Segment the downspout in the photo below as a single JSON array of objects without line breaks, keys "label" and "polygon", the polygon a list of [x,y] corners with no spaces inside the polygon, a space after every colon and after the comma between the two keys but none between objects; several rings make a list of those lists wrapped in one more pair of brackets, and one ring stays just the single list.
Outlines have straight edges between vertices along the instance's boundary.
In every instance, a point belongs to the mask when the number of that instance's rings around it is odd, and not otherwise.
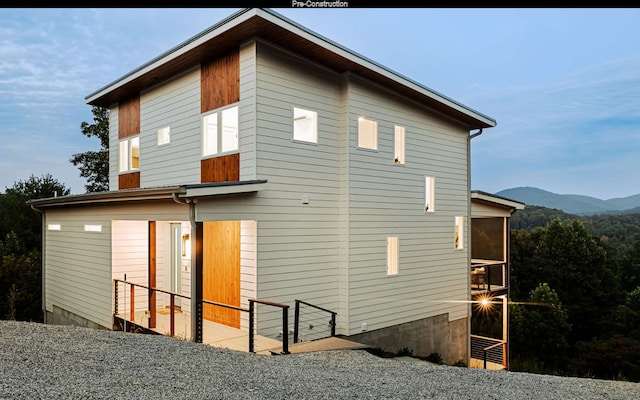
[{"label": "downspout", "polygon": [[190,341],[197,342],[198,336],[197,327],[199,323],[198,318],[199,312],[197,301],[194,301],[194,294],[197,293],[197,288],[201,283],[197,278],[196,270],[197,265],[196,242],[197,237],[196,216],[196,212],[195,207],[198,199],[185,199],[183,200],[178,197],[178,193],[175,192],[171,194],[175,203],[187,205],[189,208],[190,236],[190,259],[191,281],[191,297],[192,301],[190,302],[191,318],[191,336]]},{"label": "downspout", "polygon": [[47,322],[46,305],[45,288],[46,290],[45,279],[45,246],[46,238],[45,213],[40,209],[39,209],[32,204],[29,206],[35,211],[41,213],[42,216],[41,221],[41,297],[41,304],[43,315],[43,321],[46,325]]},{"label": "downspout", "polygon": [[[472,221],[471,202],[471,139],[472,139],[482,134],[484,128],[480,128],[478,131],[471,134],[467,137],[467,206],[468,210],[467,215],[468,215],[467,228],[469,232],[468,238],[471,239],[471,225]],[[468,302],[468,324],[467,347],[467,365],[470,365],[471,357],[471,330],[472,312],[471,283],[470,268],[471,264],[472,242],[473,240],[468,240],[467,274]]]}]

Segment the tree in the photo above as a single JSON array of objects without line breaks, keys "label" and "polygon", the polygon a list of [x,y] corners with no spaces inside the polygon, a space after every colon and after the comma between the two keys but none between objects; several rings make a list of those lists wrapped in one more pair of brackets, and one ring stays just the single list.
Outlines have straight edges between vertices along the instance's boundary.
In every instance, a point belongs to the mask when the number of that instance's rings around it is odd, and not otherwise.
[{"label": "tree", "polygon": [[41,290],[41,254],[39,250],[27,250],[16,234],[11,232],[0,241],[0,318],[14,320],[41,322],[43,321]]},{"label": "tree", "polygon": [[41,214],[33,210],[30,206],[25,203],[29,200],[67,195],[70,194],[70,189],[55,179],[50,174],[46,174],[41,177],[30,176],[27,180],[14,182],[14,185],[10,188],[6,188],[5,194],[0,194],[0,238],[4,238],[13,231],[28,251],[34,249],[41,249],[41,238],[42,219]]},{"label": "tree", "polygon": [[79,168],[81,177],[87,178],[88,183],[84,186],[87,192],[100,192],[109,190],[109,110],[105,108],[93,106],[92,111],[94,117],[94,123],[90,124],[86,122],[81,122],[81,133],[88,137],[97,137],[100,141],[101,148],[97,151],[88,151],[81,153],[74,154],[70,160],[73,165]]},{"label": "tree", "polygon": [[[520,305],[511,305],[511,316],[512,368],[518,370],[520,366],[525,365],[531,370],[541,372],[554,373],[566,368],[569,345],[567,336],[570,329],[567,315],[561,304],[558,294],[546,283],[542,283],[530,292],[527,303]],[[537,365],[531,367],[531,363]]]}]

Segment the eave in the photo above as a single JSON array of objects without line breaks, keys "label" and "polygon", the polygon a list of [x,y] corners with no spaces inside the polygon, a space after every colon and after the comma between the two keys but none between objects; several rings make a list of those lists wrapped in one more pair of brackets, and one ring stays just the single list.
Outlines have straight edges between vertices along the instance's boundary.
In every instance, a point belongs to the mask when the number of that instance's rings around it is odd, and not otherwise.
[{"label": "eave", "polygon": [[242,10],[164,53],[129,73],[91,94],[85,98],[87,104],[107,108],[140,92],[232,49],[237,49],[243,42],[259,37],[275,43],[307,58],[322,64],[339,73],[350,72],[361,76],[399,93],[458,121],[470,130],[497,126],[495,120],[399,74],[356,53],[304,27],[269,9],[252,8]]}]

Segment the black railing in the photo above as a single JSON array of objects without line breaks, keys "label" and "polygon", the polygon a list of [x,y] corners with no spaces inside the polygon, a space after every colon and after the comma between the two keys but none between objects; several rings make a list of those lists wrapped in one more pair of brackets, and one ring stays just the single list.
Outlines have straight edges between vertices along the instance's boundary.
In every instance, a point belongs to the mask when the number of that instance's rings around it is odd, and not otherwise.
[{"label": "black railing", "polygon": [[[282,335],[282,354],[289,354],[288,341],[288,313],[289,305],[262,300],[254,299],[248,299],[249,305],[249,309],[245,308],[211,301],[202,299],[202,303],[205,304],[248,313],[249,326],[248,330],[249,352],[255,353],[255,303],[276,307],[282,309],[282,330],[286,333]],[[114,318],[121,318],[126,324],[127,319],[119,315],[119,283],[130,286],[130,298],[129,302],[130,314],[130,321],[135,325],[135,287],[146,289],[151,297],[154,293],[162,293],[170,295],[170,335],[175,336],[175,297],[191,300],[189,296],[184,295],[127,281],[125,275],[125,280],[113,279],[114,283]],[[147,329],[152,330],[155,326],[155,309],[149,311],[148,324]],[[200,331],[200,335],[196,334],[197,338],[202,336]],[[122,330],[127,330],[125,325]],[[199,324],[200,330],[202,324]]]},{"label": "black railing", "polygon": [[[300,305],[302,304],[313,308],[320,311],[330,314],[330,319],[328,325],[330,328],[330,335],[333,337],[336,333],[336,317],[337,313],[333,311],[311,304],[301,300],[296,299],[295,302],[294,330],[294,343],[298,343],[299,339],[300,327]],[[309,329],[313,329],[314,324],[310,323],[309,325]]]},{"label": "black railing", "polygon": [[506,263],[497,261],[496,262],[478,263],[479,264],[472,263],[471,268],[471,289],[491,291],[493,285],[494,290],[507,287],[506,282]]},{"label": "black railing", "polygon": [[483,365],[486,370],[487,364],[489,362],[505,366],[505,348],[506,344],[503,340],[486,337],[475,335],[471,335],[471,357],[479,360],[483,360]]}]

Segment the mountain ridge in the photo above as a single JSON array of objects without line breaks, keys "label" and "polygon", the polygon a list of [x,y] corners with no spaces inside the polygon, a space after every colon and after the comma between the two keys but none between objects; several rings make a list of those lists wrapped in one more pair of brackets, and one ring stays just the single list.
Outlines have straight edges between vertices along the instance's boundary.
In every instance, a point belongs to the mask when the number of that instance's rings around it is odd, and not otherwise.
[{"label": "mountain ridge", "polygon": [[526,204],[558,209],[570,214],[583,215],[621,213],[625,214],[630,213],[636,213],[640,212],[640,194],[619,198],[613,198],[605,200],[590,196],[575,194],[560,194],[534,187],[524,186],[505,189],[495,193],[495,195],[512,199]]}]

